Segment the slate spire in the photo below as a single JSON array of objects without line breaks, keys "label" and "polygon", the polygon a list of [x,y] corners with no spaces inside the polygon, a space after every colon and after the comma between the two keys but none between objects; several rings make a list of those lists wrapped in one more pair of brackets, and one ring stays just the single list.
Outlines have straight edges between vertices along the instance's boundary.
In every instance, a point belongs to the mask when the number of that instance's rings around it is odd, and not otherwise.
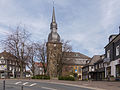
[{"label": "slate spire", "polygon": [[53,7],[53,11],[52,18],[52,22],[56,23],[55,14],[54,5]]},{"label": "slate spire", "polygon": [[54,1],[53,4],[53,10],[52,17],[52,21],[50,25],[50,29],[51,31],[48,37],[48,42],[60,42],[60,37],[58,33],[57,32],[57,25],[56,21],[55,14]]},{"label": "slate spire", "polygon": [[53,11],[52,16],[52,20],[50,28],[52,31],[54,27],[55,28],[57,32],[57,25],[55,16],[55,12],[54,3],[53,4]]}]

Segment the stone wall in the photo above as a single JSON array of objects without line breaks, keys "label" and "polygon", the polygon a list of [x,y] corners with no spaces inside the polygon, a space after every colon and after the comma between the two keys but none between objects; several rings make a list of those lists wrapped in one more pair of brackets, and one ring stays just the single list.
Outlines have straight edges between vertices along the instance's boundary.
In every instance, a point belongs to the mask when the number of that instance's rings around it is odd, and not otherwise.
[{"label": "stone wall", "polygon": [[47,72],[50,77],[53,78],[57,77],[60,73],[61,69],[60,71],[61,62],[61,58],[60,60],[62,53],[62,43],[58,43],[48,42],[47,45],[47,56],[48,64],[47,62],[48,66]]}]

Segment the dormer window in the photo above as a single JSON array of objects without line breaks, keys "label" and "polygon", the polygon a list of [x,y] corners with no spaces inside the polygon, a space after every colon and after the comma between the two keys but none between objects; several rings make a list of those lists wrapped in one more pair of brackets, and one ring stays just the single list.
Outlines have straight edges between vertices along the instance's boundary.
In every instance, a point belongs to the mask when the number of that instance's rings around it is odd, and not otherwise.
[{"label": "dormer window", "polygon": [[116,49],[116,56],[120,55],[119,54],[119,46],[117,46]]}]

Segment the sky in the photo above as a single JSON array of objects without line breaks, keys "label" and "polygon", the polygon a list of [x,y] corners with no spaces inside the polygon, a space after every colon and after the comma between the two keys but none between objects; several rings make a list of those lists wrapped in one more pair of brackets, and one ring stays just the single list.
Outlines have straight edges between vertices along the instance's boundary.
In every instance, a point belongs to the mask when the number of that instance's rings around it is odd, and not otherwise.
[{"label": "sky", "polygon": [[[54,0],[55,11],[56,19],[58,26],[58,32],[62,39],[72,41],[69,43],[73,46],[73,51],[82,53],[91,57],[94,55],[103,54],[104,54],[104,48],[108,43],[108,37],[112,34],[118,34],[119,32],[120,18],[120,1],[118,0]],[[27,29],[32,35],[32,39],[35,41],[43,41],[45,38],[47,41],[48,35],[50,32],[50,25],[52,18],[53,0],[0,0],[0,40],[4,39],[12,30],[10,29],[22,24],[23,26],[24,24]]]}]

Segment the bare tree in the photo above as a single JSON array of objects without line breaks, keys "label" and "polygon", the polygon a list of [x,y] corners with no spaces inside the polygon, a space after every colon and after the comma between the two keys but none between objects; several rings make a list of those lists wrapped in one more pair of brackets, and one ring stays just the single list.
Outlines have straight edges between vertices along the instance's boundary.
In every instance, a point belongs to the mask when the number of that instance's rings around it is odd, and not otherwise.
[{"label": "bare tree", "polygon": [[37,58],[42,64],[44,70],[44,74],[46,74],[47,68],[47,58],[46,45],[46,41],[45,41],[42,43],[39,42],[35,44],[37,54]]},{"label": "bare tree", "polygon": [[34,61],[36,58],[36,50],[35,43],[31,43],[33,44],[28,45],[27,49],[28,51],[28,56],[27,60],[28,58],[27,65],[28,67],[32,73],[33,77],[35,74],[35,68],[34,64],[35,66],[35,61]]},{"label": "bare tree", "polygon": [[4,41],[3,39],[4,49],[9,52],[15,56],[16,56],[19,61],[20,71],[20,77],[23,78],[23,72],[26,70],[24,70],[26,66],[26,61],[28,60],[29,54],[27,50],[27,46],[29,43],[30,33],[26,31],[27,30],[23,27],[19,26],[17,26],[16,30],[11,33],[9,34],[11,35],[7,35],[6,39]]},{"label": "bare tree", "polygon": [[72,47],[69,43],[71,42],[69,40],[65,41],[64,41],[62,38],[61,43],[63,43],[62,48],[62,52],[72,52]]},{"label": "bare tree", "polygon": [[72,47],[69,43],[71,42],[67,40],[68,41],[64,41],[62,38],[61,42],[63,45],[62,46],[62,50],[61,61],[60,66],[58,70],[59,76],[63,75],[62,74],[62,70],[64,63],[63,64],[64,57],[66,52],[72,52]]},{"label": "bare tree", "polygon": [[[36,56],[37,60],[41,62],[44,70],[45,75],[47,71],[47,52],[46,48],[47,50],[46,46],[46,42],[45,40],[42,44],[41,42],[34,43],[34,46],[36,50],[35,53],[36,51]],[[72,51],[72,47],[73,46],[69,45],[70,41],[66,41],[62,40],[61,42],[63,43],[62,50],[62,54],[61,59],[60,68],[58,68],[58,74],[60,75],[62,69],[63,63],[62,62],[64,55],[65,52],[71,52]],[[34,52],[33,51],[33,53],[34,53]],[[33,60],[32,59],[32,61],[33,61]]]}]

